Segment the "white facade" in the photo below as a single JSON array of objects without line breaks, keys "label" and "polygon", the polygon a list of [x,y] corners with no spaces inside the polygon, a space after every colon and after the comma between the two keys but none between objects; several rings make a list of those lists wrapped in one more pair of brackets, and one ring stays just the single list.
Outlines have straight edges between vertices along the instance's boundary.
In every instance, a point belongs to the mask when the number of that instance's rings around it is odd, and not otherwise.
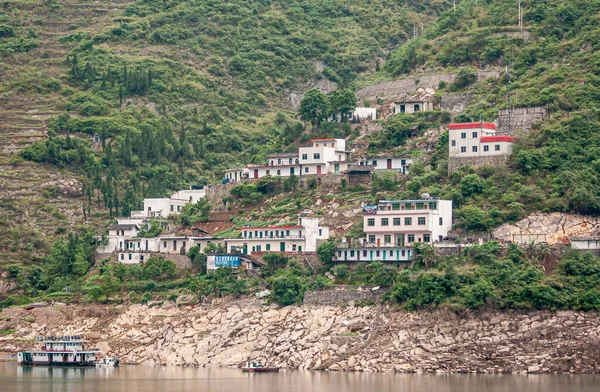
[{"label": "white facade", "polygon": [[190,189],[188,190],[180,190],[174,193],[171,197],[171,199],[182,200],[187,200],[187,202],[194,204],[198,202],[202,198],[206,197],[206,189]]},{"label": "white facade", "polygon": [[254,252],[315,252],[319,244],[329,238],[329,228],[325,226],[321,226],[321,222],[320,218],[311,218],[303,217],[299,219],[299,225],[294,226],[247,227],[242,229],[242,238],[230,239],[225,240],[228,252],[239,251],[245,254],[251,254]]},{"label": "white facade", "polygon": [[358,120],[362,121],[369,120],[373,121],[377,119],[377,112],[376,108],[362,107],[358,107],[352,112],[352,116],[353,120]]},{"label": "white facade", "polygon": [[350,152],[346,151],[345,139],[325,138],[323,139],[313,139],[311,147],[301,147],[297,154],[274,154],[269,156],[266,165],[259,165],[247,164],[245,168],[238,168],[225,170],[225,178],[222,183],[232,182],[236,182],[243,179],[258,179],[267,175],[285,177],[291,176],[292,174],[297,176],[314,175],[337,174],[347,170]]},{"label": "white facade", "polygon": [[512,136],[496,136],[496,125],[492,123],[476,122],[478,123],[458,123],[449,125],[449,157],[468,158],[494,156],[502,156],[512,154],[512,147],[515,140]]},{"label": "white facade", "polygon": [[380,156],[378,157],[367,157],[361,158],[357,165],[370,165],[374,166],[374,170],[395,170],[400,171],[404,174],[409,174],[409,167],[413,162],[411,158],[396,156]]},{"label": "white facade", "polygon": [[596,250],[600,249],[600,237],[570,237],[569,239],[572,248],[582,250]]},{"label": "white facade", "polygon": [[433,102],[427,101],[400,101],[394,103],[392,110],[394,114],[405,113],[413,113],[421,111],[430,111],[434,110]]},{"label": "white facade", "polygon": [[381,247],[404,247],[414,242],[421,242],[430,243],[440,241],[446,236],[452,227],[452,200],[435,200],[383,200],[376,206],[369,206],[363,207],[364,231],[366,235],[366,245]]},{"label": "white facade", "polygon": [[165,218],[171,215],[178,215],[186,204],[190,201],[184,200],[168,198],[150,198],[148,199],[144,199],[144,210],[148,217]]},{"label": "white facade", "polygon": [[212,237],[197,237],[179,236],[165,235],[153,238],[135,238],[127,239],[123,241],[124,246],[118,249],[117,258],[120,263],[127,264],[138,264],[147,261],[151,256],[170,255],[186,255],[189,250],[195,246],[199,246],[200,250],[204,249],[208,243],[223,243],[223,239],[216,239]]},{"label": "white facade", "polygon": [[400,247],[350,247],[338,248],[334,257],[334,261],[342,261],[346,262],[359,261],[371,262],[370,261],[406,262],[411,260],[414,255],[412,248]]}]

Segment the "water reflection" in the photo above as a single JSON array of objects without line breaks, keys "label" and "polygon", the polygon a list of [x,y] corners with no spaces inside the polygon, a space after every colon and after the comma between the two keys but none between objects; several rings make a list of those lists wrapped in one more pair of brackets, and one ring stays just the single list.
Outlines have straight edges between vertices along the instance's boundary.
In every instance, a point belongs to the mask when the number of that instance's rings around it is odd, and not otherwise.
[{"label": "water reflection", "polygon": [[238,369],[197,369],[170,367],[123,366],[115,369],[105,368],[69,368],[23,367],[8,363],[0,363],[0,392],[185,392],[189,391],[232,392],[281,392],[294,391],[335,392],[355,392],[362,391],[377,392],[400,391],[433,392],[579,392],[597,392],[600,388],[600,377],[591,375],[576,376],[572,375],[430,375],[286,371],[261,374],[243,373]]}]

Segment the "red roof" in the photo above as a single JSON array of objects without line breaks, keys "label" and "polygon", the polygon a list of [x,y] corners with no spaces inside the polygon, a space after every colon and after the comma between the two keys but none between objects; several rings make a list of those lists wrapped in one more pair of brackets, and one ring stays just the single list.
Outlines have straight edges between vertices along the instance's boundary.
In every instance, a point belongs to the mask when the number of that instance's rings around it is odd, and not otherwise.
[{"label": "red roof", "polygon": [[509,142],[513,143],[517,140],[513,137],[509,136],[482,136],[480,140],[481,143],[492,142]]},{"label": "red roof", "polygon": [[477,129],[482,128],[487,129],[491,129],[495,130],[497,126],[493,123],[479,122],[472,122],[470,123],[453,123],[449,124],[449,130],[471,129]]},{"label": "red roof", "polygon": [[311,142],[322,141],[332,141],[336,139],[334,138],[320,138],[318,139],[311,139]]},{"label": "red roof", "polygon": [[303,226],[268,226],[264,227],[245,227],[240,230],[249,230],[276,229],[292,229],[303,228]]}]

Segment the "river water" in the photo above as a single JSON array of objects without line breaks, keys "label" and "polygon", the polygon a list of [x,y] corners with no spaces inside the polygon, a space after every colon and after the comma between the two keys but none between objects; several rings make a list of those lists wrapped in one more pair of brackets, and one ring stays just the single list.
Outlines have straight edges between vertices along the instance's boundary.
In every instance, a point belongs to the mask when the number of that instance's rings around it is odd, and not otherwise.
[{"label": "river water", "polygon": [[116,369],[70,369],[35,367],[21,367],[13,363],[0,363],[0,392],[186,392],[190,391],[239,392],[356,392],[360,391],[375,392],[401,391],[420,392],[600,392],[600,376],[588,375],[445,375],[354,373],[296,371],[265,374],[247,374],[238,369],[203,369],[168,367],[122,366]]}]

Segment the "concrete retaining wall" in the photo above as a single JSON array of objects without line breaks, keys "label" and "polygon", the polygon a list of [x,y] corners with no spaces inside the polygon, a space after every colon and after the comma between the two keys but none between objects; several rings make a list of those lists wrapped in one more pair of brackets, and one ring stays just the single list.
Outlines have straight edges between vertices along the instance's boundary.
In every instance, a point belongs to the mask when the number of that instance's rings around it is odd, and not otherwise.
[{"label": "concrete retaining wall", "polygon": [[499,112],[497,124],[498,124],[497,133],[499,135],[503,135],[518,136],[523,133],[528,133],[531,129],[534,123],[538,121],[542,121],[548,116],[548,111],[546,107],[526,107],[524,108],[515,108],[500,110]]},{"label": "concrete retaining wall", "polygon": [[450,157],[448,160],[448,173],[450,174],[454,172],[463,166],[470,166],[475,168],[487,165],[499,167],[506,167],[508,159],[508,156],[492,156],[488,157]]}]

